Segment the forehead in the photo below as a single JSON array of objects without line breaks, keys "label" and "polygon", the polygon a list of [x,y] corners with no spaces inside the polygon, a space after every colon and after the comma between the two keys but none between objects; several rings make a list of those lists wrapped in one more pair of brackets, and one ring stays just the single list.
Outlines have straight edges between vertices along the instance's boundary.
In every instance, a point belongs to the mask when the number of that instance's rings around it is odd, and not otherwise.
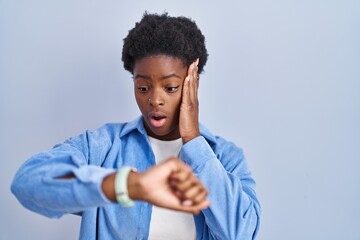
[{"label": "forehead", "polygon": [[151,75],[160,75],[177,73],[182,75],[187,72],[187,67],[186,67],[181,59],[176,57],[173,57],[165,55],[156,55],[152,56],[146,57],[140,59],[135,62],[134,69],[134,75],[138,74]]}]

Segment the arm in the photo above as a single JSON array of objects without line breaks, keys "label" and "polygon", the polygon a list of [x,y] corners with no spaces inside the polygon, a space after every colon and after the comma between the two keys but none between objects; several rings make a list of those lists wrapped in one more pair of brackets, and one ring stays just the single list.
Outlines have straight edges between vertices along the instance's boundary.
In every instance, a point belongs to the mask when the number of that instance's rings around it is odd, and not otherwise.
[{"label": "arm", "polygon": [[184,145],[180,156],[193,170],[209,191],[208,200],[212,203],[210,207],[202,211],[210,233],[215,239],[255,239],[259,226],[260,205],[255,193],[255,182],[252,178],[247,166],[246,161],[241,150],[231,143],[229,143],[222,139],[218,139],[217,149],[217,156],[203,137],[198,137]]},{"label": "arm", "polygon": [[[104,159],[110,147],[110,143],[104,133],[91,133],[87,132],[76,138],[71,139],[47,152],[36,155],[30,159],[21,167],[16,175],[11,188],[16,197],[25,207],[48,217],[59,217],[67,213],[78,213],[91,208],[105,205],[115,201],[114,179],[116,173],[114,169],[108,169],[88,164],[90,154],[101,163]],[[204,196],[194,202],[193,206],[182,205],[182,195],[186,192],[177,188],[176,184],[170,185],[171,176],[179,172],[188,172],[190,177],[182,182],[186,183],[190,181],[195,183],[188,191],[195,188],[204,188],[202,184],[181,160],[173,158],[142,173],[131,173],[128,177],[128,189],[129,195],[132,199],[146,201],[158,206],[196,214],[209,205]],[[92,145],[96,146],[94,150],[90,150]],[[190,201],[195,197],[188,197]]]},{"label": "arm", "polygon": [[[106,134],[98,132],[92,133],[87,132],[75,138],[69,139],[63,144],[57,145],[51,150],[33,156],[20,167],[12,183],[11,190],[23,206],[31,210],[46,216],[54,218],[58,218],[67,213],[78,213],[97,206],[102,206],[110,203],[103,193],[101,187],[101,183],[104,177],[114,172],[114,169],[107,169],[92,165],[88,165],[90,152],[101,160],[105,158],[106,150],[109,146],[109,142],[106,138]],[[98,151],[91,151],[89,142],[94,141],[93,139],[99,139],[103,144],[103,148]],[[67,179],[61,178],[68,175]]]},{"label": "arm", "polygon": [[199,179],[202,181],[209,192],[209,199],[212,203],[210,207],[202,211],[207,227],[208,233],[216,239],[255,239],[259,226],[259,222],[260,206],[255,194],[255,181],[253,180],[247,167],[246,161],[241,150],[234,145],[218,137],[214,151],[202,136],[200,136],[198,117],[198,91],[199,79],[197,73],[197,69],[198,59],[194,63],[189,66],[188,75],[185,79],[183,90],[179,121],[180,134],[184,143],[181,153],[180,158],[191,167]]}]

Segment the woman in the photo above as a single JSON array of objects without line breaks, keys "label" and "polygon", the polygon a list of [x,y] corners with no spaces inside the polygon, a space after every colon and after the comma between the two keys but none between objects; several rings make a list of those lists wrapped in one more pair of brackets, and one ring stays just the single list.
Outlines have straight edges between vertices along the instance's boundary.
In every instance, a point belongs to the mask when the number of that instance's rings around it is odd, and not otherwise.
[{"label": "woman", "polygon": [[199,75],[202,71],[208,57],[204,37],[193,21],[183,17],[171,17],[166,14],[158,15],[145,13],[141,21],[132,29],[124,40],[122,59],[125,67],[133,76],[135,99],[143,116],[129,123],[107,124],[93,132],[86,131],[81,135],[69,139],[50,150],[33,156],[18,170],[12,185],[12,190],[22,205],[29,209],[46,216],[56,218],[68,213],[82,215],[80,239],[254,239],[258,231],[260,206],[255,193],[255,183],[248,169],[242,150],[233,144],[220,137],[213,136],[205,127],[198,122],[198,95]]}]

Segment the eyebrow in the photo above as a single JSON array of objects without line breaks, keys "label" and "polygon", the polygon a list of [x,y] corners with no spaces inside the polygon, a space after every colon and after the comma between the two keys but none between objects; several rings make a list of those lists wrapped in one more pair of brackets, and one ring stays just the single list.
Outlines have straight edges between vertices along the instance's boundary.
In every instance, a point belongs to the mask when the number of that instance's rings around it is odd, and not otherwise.
[{"label": "eyebrow", "polygon": [[[181,77],[173,73],[174,74],[170,74],[165,76],[163,76],[159,79],[162,80],[168,79],[173,77],[177,78],[182,79]],[[137,74],[134,78],[134,79],[138,78],[142,78],[146,80],[150,80],[152,79],[148,76],[143,75],[139,74]]]}]

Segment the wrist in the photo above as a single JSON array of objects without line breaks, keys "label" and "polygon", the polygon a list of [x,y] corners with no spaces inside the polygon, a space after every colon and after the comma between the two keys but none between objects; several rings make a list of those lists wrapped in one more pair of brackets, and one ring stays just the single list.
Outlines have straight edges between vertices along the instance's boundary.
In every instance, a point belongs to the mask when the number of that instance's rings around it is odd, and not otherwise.
[{"label": "wrist", "polygon": [[127,188],[129,197],[134,200],[142,200],[141,197],[142,196],[141,191],[141,186],[140,181],[141,175],[140,173],[131,171],[128,176],[127,183]]},{"label": "wrist", "polygon": [[136,172],[136,169],[133,168],[129,166],[125,166],[120,168],[119,168],[115,176],[115,183],[114,183],[116,198],[117,202],[124,207],[130,207],[134,205],[134,203],[130,197],[129,196],[129,192],[128,185],[129,174],[132,172]]},{"label": "wrist", "polygon": [[182,137],[183,144],[185,144],[195,138],[201,136],[200,132],[198,131],[188,136],[186,136]]},{"label": "wrist", "polygon": [[101,186],[102,190],[104,194],[107,198],[108,199],[113,202],[116,202],[116,197],[114,184],[115,182],[115,178],[116,172],[113,173],[108,175],[103,179]]}]

